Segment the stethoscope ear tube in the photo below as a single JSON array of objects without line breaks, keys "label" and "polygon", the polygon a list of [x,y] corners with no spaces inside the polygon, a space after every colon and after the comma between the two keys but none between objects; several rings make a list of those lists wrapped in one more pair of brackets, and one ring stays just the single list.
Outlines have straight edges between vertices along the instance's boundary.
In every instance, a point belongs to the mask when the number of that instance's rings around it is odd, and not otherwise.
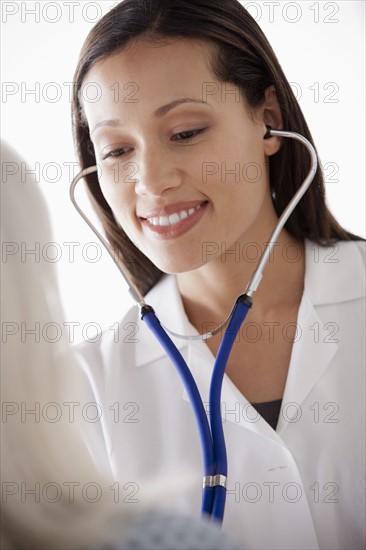
[{"label": "stethoscope ear tube", "polygon": [[76,210],[100,241],[117,266],[123,278],[127,284],[129,292],[135,303],[139,305],[140,309],[145,303],[144,299],[138,288],[134,283],[126,267],[119,258],[119,253],[115,257],[112,252],[112,250],[108,242],[104,237],[92,223],[84,213],[78,204],[75,197],[75,189],[78,182],[90,174],[98,171],[98,166],[95,165],[84,169],[74,178],[70,186],[69,192],[71,201]]},{"label": "stethoscope ear tube", "polygon": [[271,253],[284,226],[288,219],[314,179],[318,165],[317,156],[314,148],[310,142],[304,137],[298,133],[280,130],[274,130],[269,126],[267,126],[267,131],[263,139],[268,139],[273,136],[292,138],[303,144],[309,152],[311,163],[307,176],[281,215],[265,249],[261,257],[257,267],[250,280],[246,288],[245,293],[250,296],[257,290],[262,278],[264,269],[270,257]]},{"label": "stethoscope ear tube", "polygon": [[[263,138],[268,139],[274,136],[285,137],[294,139],[302,143],[308,151],[311,159],[311,165],[308,174],[298,190],[283,212],[277,224],[261,257],[257,267],[250,280],[246,288],[245,292],[248,296],[252,296],[259,286],[264,268],[268,261],[274,246],[279,235],[289,217],[313,180],[317,169],[317,158],[315,150],[311,143],[304,137],[297,133],[280,130],[273,130],[271,126],[266,126],[267,130]],[[129,292],[133,299],[140,309],[146,304],[144,298],[138,288],[134,283],[126,267],[120,259],[118,254],[114,256],[108,242],[87,217],[79,206],[75,198],[75,187],[80,180],[90,174],[98,171],[98,166],[96,165],[83,169],[73,180],[70,187],[70,197],[73,204],[77,211],[101,242],[115,263],[128,286]],[[230,312],[229,316],[217,327],[213,331],[197,335],[182,335],[175,332],[164,326],[164,329],[172,336],[186,340],[205,340],[222,331],[228,324],[233,312]]]}]

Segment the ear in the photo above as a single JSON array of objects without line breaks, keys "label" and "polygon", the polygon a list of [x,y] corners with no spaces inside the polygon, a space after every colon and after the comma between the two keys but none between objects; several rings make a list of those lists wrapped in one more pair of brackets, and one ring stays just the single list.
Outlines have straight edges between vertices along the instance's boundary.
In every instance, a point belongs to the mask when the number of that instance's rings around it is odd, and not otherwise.
[{"label": "ear", "polygon": [[[260,109],[261,121],[263,125],[263,137],[267,130],[266,125],[270,126],[274,129],[282,129],[282,117],[280,108],[278,102],[276,92],[274,85],[270,85],[265,91],[265,100]],[[282,143],[282,138],[273,136],[266,139],[263,144],[265,155],[270,156],[278,152]]]}]

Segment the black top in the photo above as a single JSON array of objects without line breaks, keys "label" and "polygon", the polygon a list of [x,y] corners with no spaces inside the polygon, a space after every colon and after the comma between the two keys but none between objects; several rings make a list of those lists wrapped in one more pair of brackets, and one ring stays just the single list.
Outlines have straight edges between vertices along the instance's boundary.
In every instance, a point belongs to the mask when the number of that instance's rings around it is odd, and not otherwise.
[{"label": "black top", "polygon": [[257,411],[270,425],[274,430],[276,429],[281,408],[282,399],[261,403],[251,403],[252,405]]}]

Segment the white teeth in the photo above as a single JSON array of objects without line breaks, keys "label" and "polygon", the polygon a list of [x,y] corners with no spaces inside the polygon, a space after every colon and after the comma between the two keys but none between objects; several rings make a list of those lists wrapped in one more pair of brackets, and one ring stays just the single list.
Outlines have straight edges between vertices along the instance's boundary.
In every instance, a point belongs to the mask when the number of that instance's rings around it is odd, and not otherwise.
[{"label": "white teeth", "polygon": [[179,222],[180,220],[181,219],[179,214],[177,213],[175,213],[169,216],[169,223],[172,225]]},{"label": "white teeth", "polygon": [[158,219],[159,221],[158,225],[162,226],[166,226],[170,225],[169,220],[169,218],[167,217],[160,217]]},{"label": "white teeth", "polygon": [[164,216],[148,218],[149,223],[155,226],[165,226],[174,225],[190,216],[196,212],[201,206],[200,204],[196,208],[191,208],[187,211],[183,210],[178,213],[174,213],[168,216]]}]

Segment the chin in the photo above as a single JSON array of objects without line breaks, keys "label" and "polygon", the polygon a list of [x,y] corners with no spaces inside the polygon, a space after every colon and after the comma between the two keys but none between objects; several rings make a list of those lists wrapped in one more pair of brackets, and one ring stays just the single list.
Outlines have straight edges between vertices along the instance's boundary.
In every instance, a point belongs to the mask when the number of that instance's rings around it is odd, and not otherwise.
[{"label": "chin", "polygon": [[203,264],[202,258],[196,260],[196,261],[192,258],[181,256],[179,258],[171,257],[158,258],[149,256],[151,260],[158,269],[164,273],[169,274],[176,274],[189,272],[200,268]]}]

